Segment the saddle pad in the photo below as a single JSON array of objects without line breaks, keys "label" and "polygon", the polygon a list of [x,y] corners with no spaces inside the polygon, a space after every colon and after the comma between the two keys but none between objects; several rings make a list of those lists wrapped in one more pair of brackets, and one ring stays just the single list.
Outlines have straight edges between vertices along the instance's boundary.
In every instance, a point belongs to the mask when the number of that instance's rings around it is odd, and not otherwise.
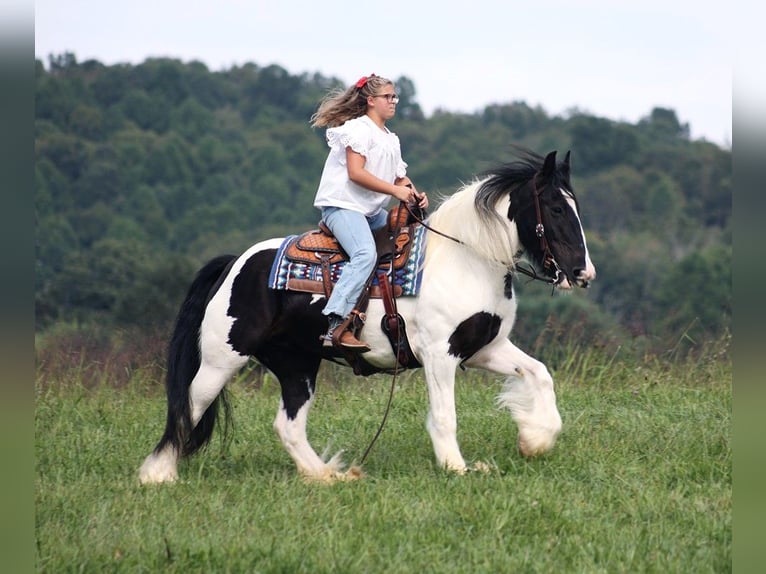
[{"label": "saddle pad", "polygon": [[[317,263],[291,261],[285,257],[285,252],[290,242],[295,236],[290,236],[285,239],[279,248],[271,268],[268,285],[270,289],[281,290],[294,290],[295,285],[306,284],[305,281],[318,283],[318,288],[310,291],[321,293],[322,275],[321,266]],[[418,294],[422,275],[422,265],[425,249],[425,237],[426,229],[422,226],[415,226],[414,235],[408,260],[404,266],[394,272],[392,283],[400,288],[402,296],[413,296]],[[331,282],[336,283],[347,261],[343,260],[330,265]],[[384,271],[390,271],[390,264],[384,264],[379,268]],[[371,284],[375,287],[378,283],[376,276]],[[303,292],[309,289],[298,289]],[[396,289],[398,295],[399,289]]]}]

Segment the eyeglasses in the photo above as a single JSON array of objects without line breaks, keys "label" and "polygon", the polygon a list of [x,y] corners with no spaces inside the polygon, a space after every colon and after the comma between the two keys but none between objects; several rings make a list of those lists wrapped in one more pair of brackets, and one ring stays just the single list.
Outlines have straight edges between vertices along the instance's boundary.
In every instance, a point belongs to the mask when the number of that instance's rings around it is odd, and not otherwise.
[{"label": "eyeglasses", "polygon": [[380,97],[385,98],[387,102],[392,103],[398,103],[400,99],[398,95],[388,93],[390,94],[381,94],[373,96],[374,97]]}]

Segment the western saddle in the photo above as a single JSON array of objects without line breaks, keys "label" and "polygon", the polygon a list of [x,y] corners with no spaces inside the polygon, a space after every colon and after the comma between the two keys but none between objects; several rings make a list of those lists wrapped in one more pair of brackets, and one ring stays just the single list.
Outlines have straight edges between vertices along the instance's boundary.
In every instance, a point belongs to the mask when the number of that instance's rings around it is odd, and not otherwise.
[{"label": "western saddle", "polygon": [[[406,266],[412,247],[414,230],[423,218],[413,212],[417,209],[401,203],[389,211],[388,224],[374,233],[378,255],[378,265],[367,281],[366,287],[346,321],[339,329],[349,328],[357,335],[366,320],[365,312],[370,298],[381,298],[384,305],[385,313],[380,326],[388,337],[398,361],[403,368],[420,366],[410,349],[403,319],[396,310],[396,298],[402,295],[402,287],[390,283],[394,272]],[[322,273],[322,281],[293,278],[287,278],[287,290],[324,294],[328,299],[332,291],[331,265],[350,259],[327,226],[320,220],[319,229],[306,232],[291,239],[284,252],[285,258],[294,262],[320,266]],[[364,374],[365,370],[360,354],[340,348],[357,374]],[[378,285],[372,285],[375,276],[378,280]]]}]

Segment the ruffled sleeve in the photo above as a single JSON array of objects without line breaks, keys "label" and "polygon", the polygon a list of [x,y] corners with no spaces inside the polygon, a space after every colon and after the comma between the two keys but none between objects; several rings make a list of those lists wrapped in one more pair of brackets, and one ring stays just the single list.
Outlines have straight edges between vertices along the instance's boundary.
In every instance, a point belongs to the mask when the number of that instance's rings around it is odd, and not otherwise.
[{"label": "ruffled sleeve", "polygon": [[405,177],[407,172],[406,172],[408,165],[406,162],[400,159],[396,168],[396,176],[397,178],[401,178]]},{"label": "ruffled sleeve", "polygon": [[346,165],[345,150],[347,147],[368,158],[371,144],[370,131],[368,126],[355,119],[346,122],[341,126],[330,128],[326,131],[326,139],[329,147],[334,151],[338,153],[338,159],[342,165]]}]

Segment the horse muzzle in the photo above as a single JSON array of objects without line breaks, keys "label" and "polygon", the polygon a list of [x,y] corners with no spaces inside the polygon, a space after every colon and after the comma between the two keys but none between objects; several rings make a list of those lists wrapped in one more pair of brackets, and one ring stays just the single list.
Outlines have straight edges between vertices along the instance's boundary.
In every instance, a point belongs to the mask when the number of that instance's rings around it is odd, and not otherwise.
[{"label": "horse muzzle", "polygon": [[574,269],[574,283],[578,286],[582,288],[588,288],[590,284],[596,277],[596,273],[595,268],[591,264],[585,269]]},{"label": "horse muzzle", "polygon": [[555,284],[556,288],[563,290],[572,290],[572,285],[569,280],[565,273],[561,273],[559,280]]},{"label": "horse muzzle", "polygon": [[575,269],[571,274],[561,271],[555,285],[558,289],[567,290],[571,290],[575,286],[582,288],[588,288],[596,276],[595,268],[589,268],[591,269]]}]

